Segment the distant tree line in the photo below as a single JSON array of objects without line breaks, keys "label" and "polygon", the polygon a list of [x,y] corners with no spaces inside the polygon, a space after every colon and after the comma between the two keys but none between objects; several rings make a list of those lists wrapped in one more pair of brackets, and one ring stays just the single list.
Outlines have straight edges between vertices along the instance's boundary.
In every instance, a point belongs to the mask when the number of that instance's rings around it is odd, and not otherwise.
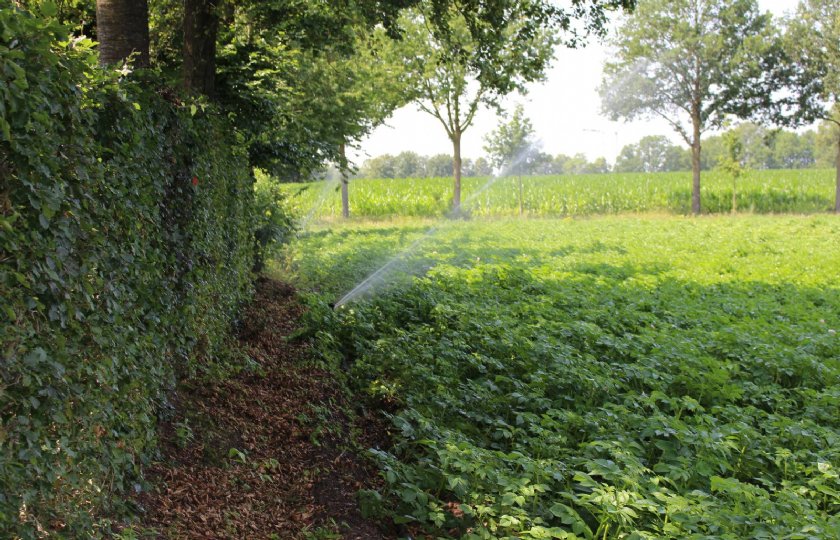
[{"label": "distant tree line", "polygon": [[[396,155],[386,154],[374,157],[365,161],[356,173],[356,177],[363,178],[410,178],[443,177],[452,176],[454,164],[453,156],[449,154],[438,154],[430,156],[424,156],[411,151],[405,151]],[[463,158],[461,165],[463,176],[486,176],[493,173],[490,164],[485,158],[481,157],[475,160]]]},{"label": "distant tree line", "polygon": [[[831,168],[834,164],[835,154],[831,125],[825,124],[803,133],[769,128],[747,121],[721,134],[704,138],[701,159],[701,170],[711,170],[716,168],[726,152],[725,139],[727,133],[732,133],[742,146],[742,167],[749,169]],[[691,169],[691,153],[689,149],[675,144],[667,137],[660,135],[651,135],[623,147],[612,166],[603,156],[590,161],[582,152],[574,155],[559,154],[553,155],[540,151],[534,151],[518,165],[518,172],[527,175],[594,174],[613,172],[652,172],[687,171]],[[424,156],[410,151],[394,155],[386,154],[367,159],[355,174],[359,178],[409,178],[444,177],[453,174],[453,157],[447,154]],[[494,173],[493,163],[485,157],[473,160],[465,158],[462,163],[463,177],[486,176]]]},{"label": "distant tree line", "polygon": [[[704,139],[700,163],[702,171],[716,168],[726,153],[725,138],[731,133],[741,146],[742,159],[740,165],[750,169],[772,169],[831,168],[834,162],[833,136],[829,124],[820,125],[819,129],[798,133],[794,131],[771,129],[748,121],[718,135]],[[691,170],[691,150],[674,144],[665,136],[646,136],[636,143],[624,146],[615,161],[614,172],[647,172]]]}]

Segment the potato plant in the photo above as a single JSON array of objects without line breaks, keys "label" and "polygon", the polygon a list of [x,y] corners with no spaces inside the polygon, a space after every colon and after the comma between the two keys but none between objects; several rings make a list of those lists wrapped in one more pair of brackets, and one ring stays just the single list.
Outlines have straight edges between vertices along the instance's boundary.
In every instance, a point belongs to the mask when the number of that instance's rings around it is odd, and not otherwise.
[{"label": "potato plant", "polygon": [[[446,538],[727,538],[837,538],[840,533],[840,290],[836,277],[840,254],[835,248],[840,223],[834,217],[752,217],[734,218],[610,218],[456,223],[435,233],[403,268],[418,265],[417,277],[403,277],[332,312],[313,301],[321,350],[328,357],[350,359],[353,385],[387,410],[393,426],[392,447],[371,450],[386,483],[383,489],[362,499],[418,536]],[[385,257],[377,244],[407,245],[423,232],[419,226],[354,225],[304,236],[293,260],[305,284],[318,281],[324,299],[338,296]]]}]

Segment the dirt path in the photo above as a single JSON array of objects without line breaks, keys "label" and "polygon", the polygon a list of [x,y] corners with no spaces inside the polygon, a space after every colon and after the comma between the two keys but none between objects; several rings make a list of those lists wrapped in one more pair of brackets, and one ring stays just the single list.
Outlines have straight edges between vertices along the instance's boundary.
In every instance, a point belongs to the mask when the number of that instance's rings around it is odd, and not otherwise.
[{"label": "dirt path", "polygon": [[178,416],[162,428],[163,460],[149,469],[148,476],[156,491],[142,495],[138,501],[146,512],[143,525],[159,538],[246,539],[342,538],[355,540],[380,539],[394,537],[363,518],[356,502],[356,492],[376,481],[376,474],[356,454],[350,441],[351,431],[361,447],[375,446],[382,432],[374,422],[363,420],[351,425],[346,412],[350,398],[344,394],[328,372],[304,363],[306,345],[289,343],[284,338],[294,331],[302,310],[291,287],[269,280],[259,281],[256,297],[246,316],[241,342],[248,354],[259,363],[263,374],[246,373],[219,384],[188,387],[179,392]]}]

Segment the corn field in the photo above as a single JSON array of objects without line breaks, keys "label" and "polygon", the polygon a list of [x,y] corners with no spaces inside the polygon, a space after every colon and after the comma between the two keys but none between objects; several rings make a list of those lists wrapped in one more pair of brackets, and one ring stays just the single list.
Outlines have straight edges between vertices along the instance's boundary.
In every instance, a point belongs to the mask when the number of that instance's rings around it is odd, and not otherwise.
[{"label": "corn field", "polygon": [[[525,216],[550,217],[651,212],[686,214],[690,212],[690,172],[663,173],[616,173],[592,175],[523,177],[521,209]],[[834,170],[799,169],[751,171],[739,179],[736,187],[738,211],[750,213],[814,213],[830,211],[834,198]],[[381,218],[400,216],[433,217],[444,215],[451,205],[452,178],[360,179],[350,181],[350,209],[354,217]],[[463,208],[473,216],[491,217],[514,216],[520,213],[519,187],[517,178],[463,178]],[[284,185],[290,204],[299,215],[322,219],[338,218],[341,214],[339,183],[334,181]],[[732,179],[725,174],[717,171],[703,172],[701,194],[704,213],[726,213],[732,210]]]}]

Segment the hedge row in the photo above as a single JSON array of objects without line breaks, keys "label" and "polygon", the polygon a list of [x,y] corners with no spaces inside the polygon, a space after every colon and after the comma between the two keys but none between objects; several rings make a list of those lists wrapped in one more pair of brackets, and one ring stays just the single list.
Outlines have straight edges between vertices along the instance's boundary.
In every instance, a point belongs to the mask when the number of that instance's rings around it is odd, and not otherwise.
[{"label": "hedge row", "polygon": [[219,116],[154,89],[154,74],[139,75],[100,70],[89,41],[68,39],[62,27],[8,5],[0,8],[0,344],[0,538],[85,537],[109,533],[101,516],[112,514],[122,495],[141,488],[141,467],[155,455],[155,424],[178,373],[219,369],[235,313],[250,294],[254,239],[253,180],[240,142]]}]

